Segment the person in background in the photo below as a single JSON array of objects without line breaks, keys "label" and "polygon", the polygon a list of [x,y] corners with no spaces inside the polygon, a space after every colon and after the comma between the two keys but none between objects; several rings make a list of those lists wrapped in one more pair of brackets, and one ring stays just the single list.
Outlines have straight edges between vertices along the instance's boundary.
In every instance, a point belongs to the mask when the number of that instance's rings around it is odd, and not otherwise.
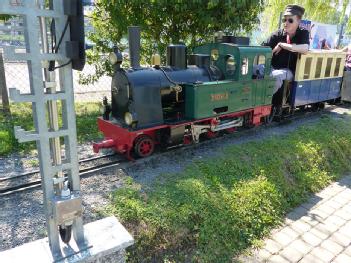
[{"label": "person in background", "polygon": [[281,29],[273,33],[263,44],[265,46],[271,46],[273,55],[272,58],[272,75],[276,80],[274,93],[277,92],[282,85],[284,80],[292,80],[295,72],[298,53],[304,53],[308,51],[309,47],[309,34],[308,30],[299,28],[299,25],[305,10],[304,8],[298,5],[287,5],[284,12],[284,17],[282,20],[284,27]]},{"label": "person in background", "polygon": [[331,49],[328,44],[326,39],[324,38],[321,42],[321,49],[330,50]]}]

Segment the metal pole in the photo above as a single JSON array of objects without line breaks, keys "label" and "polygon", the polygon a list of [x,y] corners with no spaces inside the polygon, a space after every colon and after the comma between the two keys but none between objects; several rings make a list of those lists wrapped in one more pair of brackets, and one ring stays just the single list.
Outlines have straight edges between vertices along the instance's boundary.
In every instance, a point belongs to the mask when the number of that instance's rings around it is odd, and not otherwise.
[{"label": "metal pole", "polygon": [[[27,60],[31,92],[30,94],[22,94],[16,89],[10,91],[12,102],[28,101],[32,103],[35,132],[29,132],[19,127],[15,127],[15,136],[20,142],[37,141],[38,155],[40,162],[40,166],[49,244],[55,259],[62,259],[63,255],[67,256],[68,250],[61,249],[59,236],[64,243],[70,242],[72,229],[76,243],[81,250],[86,248],[84,236],[82,214],[82,202],[80,194],[80,185],[78,164],[76,130],[73,93],[72,68],[70,64],[66,64],[68,59],[65,52],[65,44],[69,39],[69,34],[64,34],[61,48],[58,53],[50,53],[46,23],[47,19],[54,19],[56,28],[56,39],[59,39],[64,30],[67,19],[63,9],[64,0],[50,1],[52,5],[50,10],[43,7],[47,0],[27,0],[19,7],[12,6],[6,1],[0,3],[0,13],[15,15],[20,15],[24,17],[26,46],[27,53],[19,54],[10,49],[4,50],[7,58],[15,60]],[[60,93],[56,92],[56,86],[55,75],[48,70],[47,62],[53,60],[58,61],[59,65],[63,66],[59,70]],[[62,101],[62,120],[63,126],[59,128],[58,121],[57,104],[58,100]],[[61,161],[60,138],[64,138],[65,152],[65,163]],[[68,182],[62,175],[64,170],[67,174]],[[38,43],[38,36],[42,38]],[[49,124],[47,117],[49,112]]]},{"label": "metal pole", "polygon": [[345,25],[344,21],[341,25],[341,26],[338,39],[337,42],[337,47],[335,48],[339,48],[341,41],[341,40],[343,34],[343,30]]},{"label": "metal pole", "polygon": [[341,43],[341,39],[343,38],[344,28],[346,26],[347,20],[347,16],[345,15],[344,19],[343,17],[343,22],[342,22],[340,30],[339,35],[337,42],[336,48],[339,48]]},{"label": "metal pole", "polygon": [[[48,109],[49,128],[53,131],[58,131],[59,129],[57,102],[53,100],[49,100],[47,105]],[[57,136],[54,138],[50,139],[50,147],[52,152],[53,164],[54,166],[59,165],[62,163],[61,153],[60,140]],[[41,34],[43,53],[49,53],[49,48],[46,23],[45,17],[40,17],[39,23],[40,23]],[[46,83],[55,82],[55,72],[53,71],[50,72],[47,67],[44,69],[45,81]],[[63,188],[63,182],[61,179],[56,186],[56,195],[60,196]],[[46,93],[51,94],[56,93],[55,87],[46,87]],[[61,170],[57,174],[57,178],[63,178],[63,174]],[[37,2],[39,8],[45,9],[44,5]]]},{"label": "metal pole", "polygon": [[278,31],[280,29],[282,24],[283,12],[280,12],[279,20],[278,25]]},{"label": "metal pole", "polygon": [[4,62],[2,53],[0,51],[0,93],[3,110],[4,113],[10,115],[10,108],[8,94],[6,82],[5,73]]}]

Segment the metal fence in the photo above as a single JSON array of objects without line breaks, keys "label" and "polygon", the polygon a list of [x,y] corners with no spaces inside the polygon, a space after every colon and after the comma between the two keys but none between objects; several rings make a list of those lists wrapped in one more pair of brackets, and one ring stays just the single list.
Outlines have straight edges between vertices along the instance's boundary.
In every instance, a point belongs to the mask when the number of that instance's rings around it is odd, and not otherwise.
[{"label": "metal fence", "polygon": [[[82,72],[73,71],[73,82],[75,98],[75,101],[80,102],[93,102],[102,101],[103,96],[110,97],[111,77],[106,76],[102,77],[96,82],[92,84],[84,85],[79,83],[79,74],[94,74],[95,70],[94,66],[86,64]],[[22,92],[20,93],[30,93],[30,85],[29,80],[28,67],[26,62],[14,62],[5,60],[4,63],[6,80],[7,88],[16,88]]]}]

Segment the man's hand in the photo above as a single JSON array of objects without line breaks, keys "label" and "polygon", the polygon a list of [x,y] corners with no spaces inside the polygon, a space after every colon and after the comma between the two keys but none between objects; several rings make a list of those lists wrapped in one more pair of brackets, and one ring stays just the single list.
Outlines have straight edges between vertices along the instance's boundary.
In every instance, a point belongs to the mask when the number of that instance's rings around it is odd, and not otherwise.
[{"label": "man's hand", "polygon": [[278,43],[272,51],[273,56],[274,55],[277,55],[282,49],[280,45],[282,43]]}]

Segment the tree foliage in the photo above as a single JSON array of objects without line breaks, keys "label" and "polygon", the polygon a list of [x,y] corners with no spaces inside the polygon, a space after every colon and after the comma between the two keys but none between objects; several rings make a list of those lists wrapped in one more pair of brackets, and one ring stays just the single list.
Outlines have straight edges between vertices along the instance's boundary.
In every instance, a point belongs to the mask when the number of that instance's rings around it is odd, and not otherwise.
[{"label": "tree foliage", "polygon": [[0,21],[5,21],[9,19],[10,18],[12,17],[9,15],[4,14],[0,14]]},{"label": "tree foliage", "polygon": [[88,62],[95,65],[97,72],[96,77],[88,76],[85,80],[92,81],[109,70],[109,66],[107,62],[101,59],[100,53],[108,53],[115,44],[123,50],[126,46],[125,38],[127,34],[127,26],[134,25],[141,26],[142,34],[142,58],[144,63],[149,60],[152,53],[157,51],[163,58],[165,55],[165,50],[168,44],[183,42],[190,48],[202,41],[206,41],[210,40],[215,32],[220,30],[237,34],[243,34],[252,30],[254,26],[258,23],[258,15],[263,9],[263,0],[242,0],[238,1],[232,0],[168,0],[98,0],[91,17],[95,32],[90,35],[90,39],[97,45],[87,54]]}]

